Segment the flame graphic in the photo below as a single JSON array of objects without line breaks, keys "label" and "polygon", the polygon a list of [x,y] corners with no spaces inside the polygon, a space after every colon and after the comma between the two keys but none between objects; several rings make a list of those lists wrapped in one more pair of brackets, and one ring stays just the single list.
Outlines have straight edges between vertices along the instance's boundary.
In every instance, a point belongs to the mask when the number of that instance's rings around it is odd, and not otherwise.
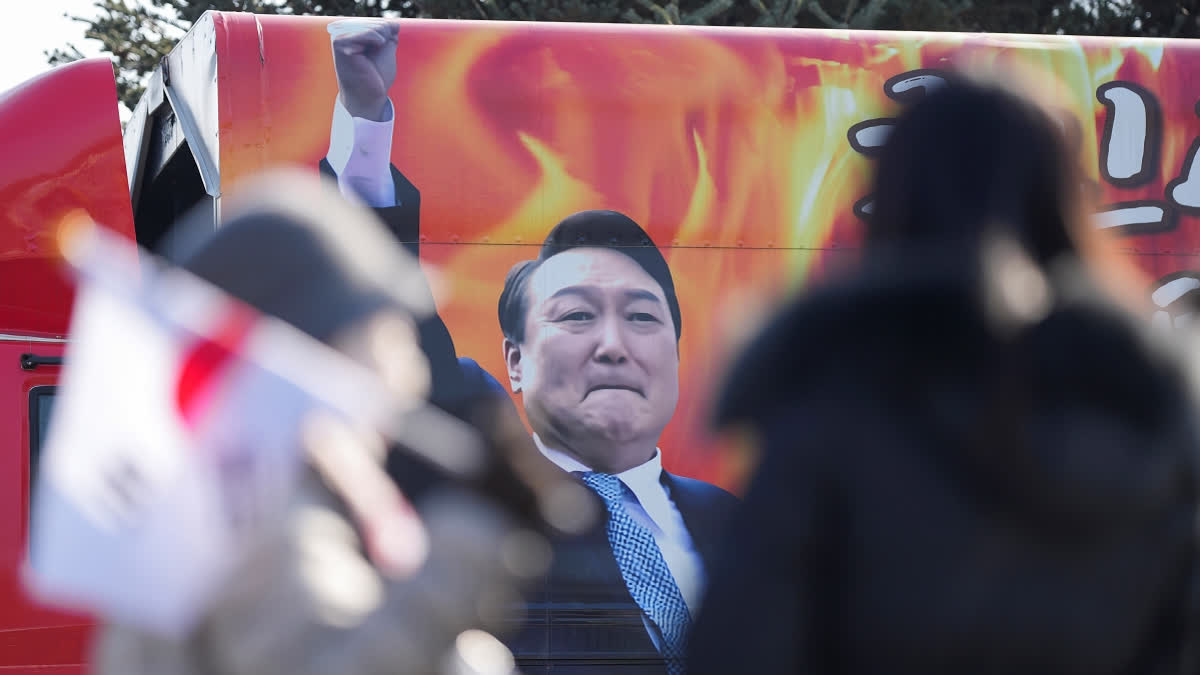
[{"label": "flame graphic", "polygon": [[[1100,184],[1104,203],[1163,198],[1165,184],[1180,173],[1190,143],[1200,132],[1193,106],[1200,91],[1190,84],[1200,51],[1182,41],[909,33],[416,21],[402,24],[397,79],[390,93],[396,107],[392,160],[422,191],[422,256],[450,286],[438,304],[461,354],[473,357],[502,381],[506,380],[495,304],[505,275],[514,262],[533,257],[552,225],[576,210],[610,207],[628,214],[645,227],[669,261],[682,305],[681,401],[661,445],[669,469],[735,487],[745,470],[741,460],[722,461],[702,426],[710,395],[721,376],[721,363],[754,311],[850,258],[860,236],[852,205],[866,194],[872,161],[851,148],[846,133],[856,122],[897,115],[901,106],[883,91],[887,79],[918,68],[995,68],[1015,64],[1044,73],[1083,130],[1081,152],[1090,177]],[[259,17],[268,57],[257,78],[221,76],[230,113],[222,116],[222,185],[268,164],[283,162],[315,165],[327,148],[330,112],[336,89],[324,19]],[[1163,140],[1156,177],[1135,189],[1103,183],[1096,166],[1106,110],[1096,97],[1097,86],[1118,79],[1139,83],[1157,96],[1163,115]],[[1173,232],[1127,238],[1120,242],[1155,277],[1190,265],[1200,239],[1196,219],[1183,214]]]}]

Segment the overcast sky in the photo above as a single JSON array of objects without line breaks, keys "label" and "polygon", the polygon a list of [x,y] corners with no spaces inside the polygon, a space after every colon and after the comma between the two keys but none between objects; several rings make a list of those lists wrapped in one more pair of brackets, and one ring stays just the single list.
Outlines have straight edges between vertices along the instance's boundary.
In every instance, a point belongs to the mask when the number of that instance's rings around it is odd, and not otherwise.
[{"label": "overcast sky", "polygon": [[4,91],[32,77],[49,69],[44,52],[73,42],[86,56],[99,55],[99,42],[83,39],[85,24],[64,18],[64,13],[81,16],[95,16],[94,0],[3,0],[3,18],[0,22],[0,91]]}]

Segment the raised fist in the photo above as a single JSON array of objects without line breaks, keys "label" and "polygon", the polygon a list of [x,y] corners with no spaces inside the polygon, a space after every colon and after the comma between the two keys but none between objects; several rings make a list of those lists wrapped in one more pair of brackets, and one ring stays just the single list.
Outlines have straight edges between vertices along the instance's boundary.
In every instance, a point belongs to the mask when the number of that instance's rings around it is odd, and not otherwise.
[{"label": "raised fist", "polygon": [[378,20],[349,19],[331,23],[328,29],[331,34],[335,68],[341,102],[352,116],[383,122],[386,111],[387,93],[395,79],[399,25],[394,22]]}]

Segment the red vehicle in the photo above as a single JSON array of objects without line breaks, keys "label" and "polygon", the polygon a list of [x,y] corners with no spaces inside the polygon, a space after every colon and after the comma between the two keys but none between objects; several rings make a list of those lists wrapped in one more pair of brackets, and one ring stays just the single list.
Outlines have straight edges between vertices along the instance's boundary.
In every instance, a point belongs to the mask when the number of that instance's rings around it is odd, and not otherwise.
[{"label": "red vehicle", "polygon": [[[871,208],[863,184],[897,109],[940,81],[941,70],[961,65],[1018,63],[1039,70],[1060,86],[1086,165],[1105,206],[1096,223],[1122,236],[1122,247],[1153,280],[1158,322],[1176,322],[1180,298],[1200,288],[1194,257],[1200,253],[1200,136],[1195,113],[1200,45],[1168,40],[436,21],[407,20],[379,33],[388,53],[373,53],[369,83],[351,72],[364,47],[338,41],[381,26],[360,21],[209,12],[160,65],[122,134],[112,67],[104,58],[63,66],[0,95],[0,144],[8,155],[0,174],[0,390],[6,414],[0,416],[0,673],[77,673],[85,669],[89,619],[34,606],[22,590],[19,577],[29,531],[30,490],[67,338],[72,289],[55,260],[55,227],[78,209],[151,250],[170,248],[163,235],[180,214],[199,206],[220,224],[222,196],[249,174],[282,163],[333,173],[344,188],[380,208],[404,211],[398,233],[426,265],[440,268],[437,303],[458,352],[501,382],[513,381],[496,318],[497,299],[509,268],[536,255],[544,236],[563,216],[585,209],[616,209],[641,224],[669,263],[685,325],[677,339],[679,400],[658,444],[668,471],[737,491],[749,460],[704,433],[702,422],[720,356],[736,338],[746,299],[774,298],[833,267],[857,245],[859,218]],[[593,631],[598,623],[583,608],[571,615],[531,615],[564,630]],[[566,658],[549,651],[522,659],[533,670]],[[590,663],[637,663],[598,652],[580,657]]]},{"label": "red vehicle", "polygon": [[[10,364],[0,369],[0,400],[8,412],[0,422],[0,478],[3,482],[0,525],[0,672],[79,673],[89,632],[89,619],[35,607],[20,589],[20,572],[28,534],[31,484],[54,399],[55,385],[61,364],[72,298],[71,284],[56,260],[54,242],[55,224],[82,209],[106,225],[132,238],[134,229],[128,192],[115,85],[109,61],[95,58],[59,68],[0,95],[0,136],[10,160],[0,172],[0,269],[0,360]],[[48,132],[30,133],[47,127],[49,121],[54,127]]]}]

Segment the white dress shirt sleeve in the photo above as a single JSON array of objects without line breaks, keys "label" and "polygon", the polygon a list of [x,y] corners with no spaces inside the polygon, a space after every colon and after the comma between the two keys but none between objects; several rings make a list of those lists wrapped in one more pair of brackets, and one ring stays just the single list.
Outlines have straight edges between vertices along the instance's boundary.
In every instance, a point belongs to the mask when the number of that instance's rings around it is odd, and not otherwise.
[{"label": "white dress shirt sleeve", "polygon": [[327,160],[336,174],[340,192],[349,198],[360,200],[373,207],[398,206],[390,168],[391,145],[395,117],[393,104],[388,100],[385,120],[381,122],[351,116],[343,105],[339,96],[335,102]]}]

